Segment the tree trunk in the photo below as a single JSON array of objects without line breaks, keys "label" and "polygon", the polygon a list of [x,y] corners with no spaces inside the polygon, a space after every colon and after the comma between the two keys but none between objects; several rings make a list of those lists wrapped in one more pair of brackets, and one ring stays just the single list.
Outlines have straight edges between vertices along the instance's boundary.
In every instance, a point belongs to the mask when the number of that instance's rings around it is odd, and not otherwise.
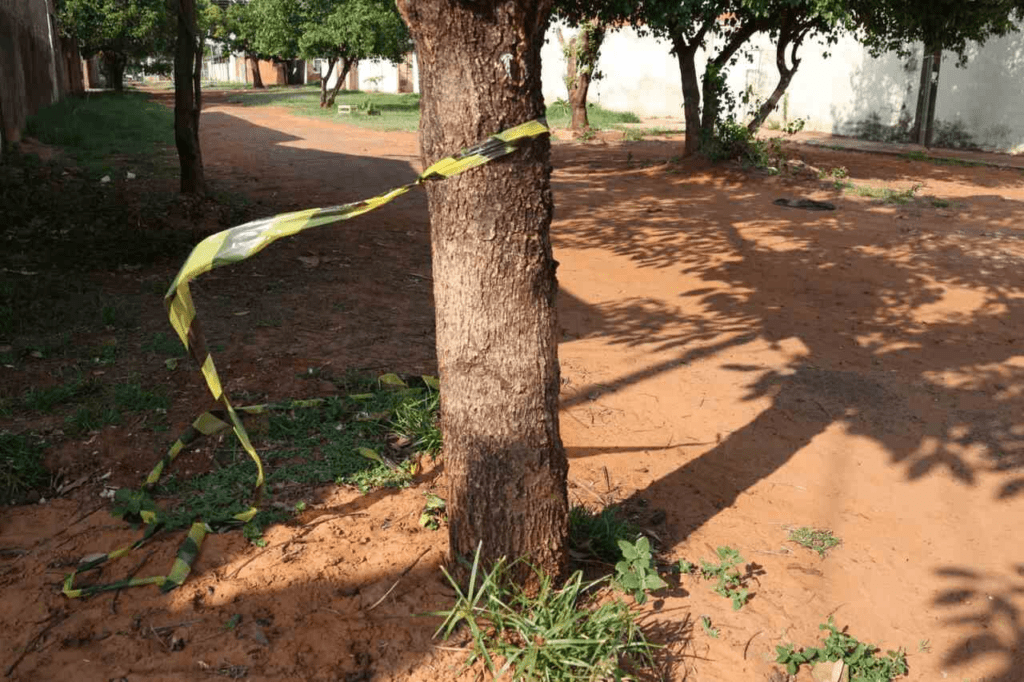
[{"label": "tree trunk", "polygon": [[259,67],[259,59],[257,55],[253,54],[246,55],[252,61],[253,85],[254,88],[264,89],[265,87],[262,80]]},{"label": "tree trunk", "polygon": [[[776,55],[776,63],[779,74],[779,80],[775,88],[766,101],[762,103],[753,119],[748,123],[748,129],[752,134],[757,132],[770,114],[774,111],[799,67],[800,61],[797,57],[797,52],[808,29],[801,28],[796,30],[795,36],[792,32],[781,32],[778,41]],[[786,49],[790,48],[790,59],[792,67],[787,66],[786,59]]]},{"label": "tree trunk", "polygon": [[566,43],[559,31],[558,38],[566,58],[566,74],[565,79],[571,111],[570,129],[574,131],[582,131],[590,128],[587,107],[587,101],[589,86],[593,79],[604,34],[604,28],[597,19],[586,22],[580,26],[578,33]]},{"label": "tree trunk", "polygon": [[[724,71],[735,54],[749,38],[764,27],[762,22],[750,20],[731,35],[728,41],[721,51],[714,59],[709,61],[707,68],[714,68],[720,72]],[[701,114],[701,130],[704,135],[711,135],[714,131],[714,126],[719,117],[721,92],[714,88],[712,81],[705,75],[701,86],[702,90],[703,108]]]},{"label": "tree trunk", "polygon": [[102,58],[104,69],[108,82],[108,86],[118,93],[123,92],[124,72],[127,64],[127,60],[123,55],[110,51],[106,51],[102,53]]},{"label": "tree trunk", "polygon": [[333,107],[338,93],[341,89],[347,77],[352,65],[353,61],[347,57],[343,57],[341,60],[342,67],[337,80],[328,98],[326,106],[329,107]]},{"label": "tree trunk", "polygon": [[327,74],[321,74],[320,89],[320,107],[323,108],[327,107],[327,84],[334,70],[334,67],[337,61],[333,56],[327,60],[329,65]]},{"label": "tree trunk", "polygon": [[933,71],[929,83],[930,93],[927,111],[925,119],[926,125],[926,130],[924,143],[927,148],[932,146],[934,130],[936,103],[938,91],[938,85],[941,67],[942,49],[935,49],[932,55],[932,67]]},{"label": "tree trunk", "polygon": [[174,64],[175,78],[175,139],[180,165],[180,192],[188,194],[204,194],[205,184],[199,138],[199,125],[201,101],[201,60],[196,57],[203,52],[196,25],[195,0],[177,0],[177,35]]},{"label": "tree trunk", "polygon": [[[567,568],[567,461],[559,434],[556,302],[557,284],[549,234],[553,205],[550,183],[550,141],[544,136],[511,155],[446,181],[426,184],[431,220],[437,351],[442,392],[441,413],[448,494],[450,552],[453,568],[466,575],[454,560],[471,557],[480,545],[483,566],[493,565],[499,558],[523,559],[559,581]],[[418,48],[421,89],[421,152],[425,164],[467,147],[500,130],[544,115],[540,53],[550,13],[550,0],[500,0],[484,5],[455,0],[397,2]],[[528,565],[515,565],[509,577],[534,590],[538,581]]]},{"label": "tree trunk", "polygon": [[701,118],[700,114],[701,88],[695,66],[695,53],[701,43],[695,42],[692,47],[681,41],[674,41],[675,52],[680,67],[682,91],[684,102],[685,134],[685,152],[689,154],[697,152],[700,147]]}]

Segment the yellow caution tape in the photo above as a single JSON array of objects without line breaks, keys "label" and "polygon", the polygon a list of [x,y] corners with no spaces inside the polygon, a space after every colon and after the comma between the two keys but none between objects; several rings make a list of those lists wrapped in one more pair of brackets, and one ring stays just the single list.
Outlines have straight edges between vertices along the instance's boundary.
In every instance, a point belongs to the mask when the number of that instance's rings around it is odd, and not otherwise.
[{"label": "yellow caution tape", "polygon": [[257,476],[251,508],[225,519],[212,519],[193,524],[168,575],[143,578],[130,578],[112,583],[75,588],[74,581],[78,574],[121,557],[143,545],[160,529],[160,515],[154,510],[141,509],[139,515],[145,525],[144,535],[138,541],[80,564],[64,581],[62,593],[71,598],[88,596],[99,592],[149,584],[157,584],[166,592],[182,584],[189,573],[206,534],[222,526],[249,522],[257,513],[265,483],[262,462],[251,443],[239,413],[258,414],[277,408],[309,407],[321,404],[321,400],[295,401],[281,405],[262,405],[234,408],[224,390],[198,321],[189,286],[193,279],[215,268],[245,260],[279,239],[315,227],[353,218],[378,208],[427,181],[449,178],[515,151],[521,143],[549,133],[546,120],[538,119],[503,131],[456,155],[440,160],[429,167],[413,182],[366,200],[338,206],[293,212],[253,221],[209,236],[195,247],[173,281],[164,299],[170,322],[190,354],[196,360],[219,409],[201,414],[175,442],[146,478],[143,489],[147,490],[156,484],[165,470],[188,445],[199,438],[232,429],[242,446],[256,464]]}]

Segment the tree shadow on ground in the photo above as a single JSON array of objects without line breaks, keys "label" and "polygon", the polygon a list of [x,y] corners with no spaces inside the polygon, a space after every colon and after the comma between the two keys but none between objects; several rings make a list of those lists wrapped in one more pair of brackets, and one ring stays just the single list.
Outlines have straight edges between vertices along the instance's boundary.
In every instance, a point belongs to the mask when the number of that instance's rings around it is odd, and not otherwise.
[{"label": "tree shadow on ground", "polygon": [[[645,269],[673,269],[701,284],[679,294],[679,301],[640,298],[591,304],[570,299],[564,313],[580,338],[599,337],[608,344],[649,350],[652,362],[624,376],[580,387],[562,405],[568,409],[587,400],[592,392],[616,393],[675,369],[727,353],[731,358],[719,368],[733,372],[746,388],[745,400],[769,404],[748,423],[722,436],[718,444],[643,488],[626,501],[687,499],[671,529],[670,548],[694,531],[834,425],[879,444],[907,482],[938,474],[994,495],[997,505],[1020,501],[1024,486],[1024,370],[1018,362],[1024,318],[1023,235],[1011,226],[1024,223],[1024,203],[981,193],[964,199],[987,208],[953,222],[926,214],[905,223],[899,218],[921,208],[841,201],[836,213],[809,213],[773,206],[774,199],[804,190],[799,184],[762,181],[729,169],[687,176],[687,164],[624,174],[619,163],[601,168],[598,154],[589,159],[577,156],[556,181],[556,197],[573,196],[558,207],[555,249],[599,250],[625,258]],[[772,349],[802,348],[795,358],[773,367],[734,360],[752,341]],[[1005,658],[1019,655],[1019,626],[1014,644],[991,645]],[[651,191],[652,182],[674,187],[674,193]],[[879,216],[866,225],[860,216]]]}]

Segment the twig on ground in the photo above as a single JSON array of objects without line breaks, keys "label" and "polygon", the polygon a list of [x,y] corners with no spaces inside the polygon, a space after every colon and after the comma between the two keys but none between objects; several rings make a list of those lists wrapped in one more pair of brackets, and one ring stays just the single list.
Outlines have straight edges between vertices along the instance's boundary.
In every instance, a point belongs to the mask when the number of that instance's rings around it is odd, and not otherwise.
[{"label": "twig on ground", "polygon": [[399,576],[394,583],[385,593],[385,594],[366,610],[367,612],[371,611],[383,602],[399,584],[402,578],[406,576],[418,562],[421,558],[431,551],[432,548],[429,547],[422,551],[416,558]]}]

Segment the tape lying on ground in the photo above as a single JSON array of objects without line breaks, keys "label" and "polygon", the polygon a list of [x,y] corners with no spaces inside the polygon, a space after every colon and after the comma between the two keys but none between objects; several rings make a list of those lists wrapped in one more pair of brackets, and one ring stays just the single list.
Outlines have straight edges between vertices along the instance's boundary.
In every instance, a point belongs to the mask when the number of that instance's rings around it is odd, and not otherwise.
[{"label": "tape lying on ground", "polygon": [[187,446],[198,439],[231,429],[256,466],[257,476],[250,509],[226,518],[201,520],[193,523],[168,575],[126,579],[112,583],[74,588],[76,575],[123,556],[145,544],[161,527],[161,518],[157,511],[142,509],[137,513],[145,525],[143,536],[135,542],[82,563],[64,580],[63,593],[70,598],[83,597],[105,591],[155,583],[164,593],[180,586],[188,576],[206,534],[223,528],[247,523],[258,513],[265,482],[262,462],[251,443],[240,414],[259,414],[278,408],[312,407],[321,404],[322,400],[295,401],[281,405],[233,406],[224,390],[198,321],[189,286],[193,279],[215,268],[245,260],[279,239],[315,227],[353,218],[378,208],[427,181],[450,178],[515,151],[520,144],[550,132],[544,119],[538,119],[503,131],[456,155],[441,160],[428,167],[415,181],[366,200],[338,206],[287,213],[250,222],[209,236],[194,248],[172,283],[164,299],[170,322],[191,356],[198,364],[219,409],[201,414],[175,442],[145,480],[143,491],[153,488],[164,471]]}]

